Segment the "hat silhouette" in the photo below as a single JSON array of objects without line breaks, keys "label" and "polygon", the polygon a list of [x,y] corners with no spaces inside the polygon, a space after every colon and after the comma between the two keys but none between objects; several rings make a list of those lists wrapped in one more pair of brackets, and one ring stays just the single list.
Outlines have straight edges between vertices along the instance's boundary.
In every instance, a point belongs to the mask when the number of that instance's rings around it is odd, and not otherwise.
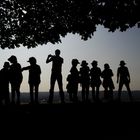
[{"label": "hat silhouette", "polygon": [[96,64],[97,66],[97,61],[95,60],[93,60],[91,64]]},{"label": "hat silhouette", "polygon": [[84,59],[81,64],[81,66],[87,66],[88,64]]},{"label": "hat silhouette", "polygon": [[17,61],[17,60],[16,56],[12,55],[9,59],[8,57],[8,61],[12,62],[15,61],[13,62]]},{"label": "hat silhouette", "polygon": [[28,61],[26,62],[36,63],[36,58],[34,57],[30,57]]},{"label": "hat silhouette", "polygon": [[79,64],[79,61],[76,59],[72,59],[72,64]]},{"label": "hat silhouette", "polygon": [[124,60],[121,60],[120,63],[120,65],[125,65],[126,64]]}]

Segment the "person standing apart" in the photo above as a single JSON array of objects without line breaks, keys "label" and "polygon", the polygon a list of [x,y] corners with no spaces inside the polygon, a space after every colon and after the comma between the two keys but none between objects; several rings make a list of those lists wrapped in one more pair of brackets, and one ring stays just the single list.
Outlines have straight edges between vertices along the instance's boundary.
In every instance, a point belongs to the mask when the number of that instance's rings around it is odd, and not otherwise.
[{"label": "person standing apart", "polygon": [[30,99],[32,105],[34,102],[34,90],[35,92],[35,103],[38,104],[38,95],[39,85],[41,81],[40,78],[41,73],[41,69],[39,65],[36,64],[36,58],[34,57],[30,57],[28,61],[26,61],[30,63],[30,66],[24,67],[23,66],[22,71],[27,70],[29,70],[29,77],[28,81],[30,89]]},{"label": "person standing apart", "polygon": [[59,92],[61,100],[61,103],[64,103],[64,94],[63,89],[62,76],[62,72],[61,74],[62,70],[62,66],[63,62],[64,61],[62,57],[60,57],[60,50],[58,49],[56,50],[55,51],[55,55],[48,55],[46,62],[47,63],[53,62],[52,63],[52,68],[50,82],[50,91],[49,91],[50,93],[48,103],[52,103],[53,102],[54,90],[55,83],[56,81],[58,82]]},{"label": "person standing apart", "polygon": [[11,64],[9,70],[9,74],[11,87],[12,101],[13,105],[15,102],[15,95],[17,95],[17,99],[16,103],[19,104],[20,104],[20,88],[22,81],[23,77],[22,75],[21,66],[17,61],[17,60],[16,56],[12,55],[9,59],[8,57],[8,60]]},{"label": "person standing apart", "polygon": [[125,61],[121,60],[123,61],[120,61],[120,66],[117,71],[117,83],[119,83],[118,96],[119,101],[121,97],[121,94],[123,85],[125,85],[127,89],[130,101],[132,101],[132,95],[129,84],[130,84],[130,76],[128,68],[124,65],[126,65]]}]

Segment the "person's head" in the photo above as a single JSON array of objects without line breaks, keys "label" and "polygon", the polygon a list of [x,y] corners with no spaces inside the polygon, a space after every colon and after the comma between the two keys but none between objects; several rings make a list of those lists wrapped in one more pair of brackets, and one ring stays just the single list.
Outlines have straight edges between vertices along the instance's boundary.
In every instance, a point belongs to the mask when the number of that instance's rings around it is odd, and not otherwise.
[{"label": "person's head", "polygon": [[78,63],[79,65],[79,61],[76,59],[72,59],[72,62],[71,62],[73,66],[77,66]]},{"label": "person's head", "polygon": [[93,63],[91,63],[93,67],[97,67],[98,63],[95,59],[94,61],[91,62]]},{"label": "person's head", "polygon": [[34,57],[30,57],[28,61],[26,62],[29,62],[31,64],[36,64],[36,58]]},{"label": "person's head", "polygon": [[104,64],[104,68],[107,69],[111,68],[110,67],[109,64],[105,63],[107,64]]},{"label": "person's head", "polygon": [[8,57],[8,61],[11,63],[16,63],[17,61],[17,60],[16,56],[12,55],[9,59]]},{"label": "person's head", "polygon": [[4,68],[8,69],[10,65],[9,62],[5,62],[3,66],[3,68]]},{"label": "person's head", "polygon": [[121,60],[120,62],[120,66],[124,66],[126,64],[124,60]]},{"label": "person's head", "polygon": [[58,56],[60,55],[60,50],[58,49],[56,50],[55,51],[55,55]]},{"label": "person's head", "polygon": [[87,66],[89,64],[85,61],[87,60],[83,60],[81,64],[82,67]]}]

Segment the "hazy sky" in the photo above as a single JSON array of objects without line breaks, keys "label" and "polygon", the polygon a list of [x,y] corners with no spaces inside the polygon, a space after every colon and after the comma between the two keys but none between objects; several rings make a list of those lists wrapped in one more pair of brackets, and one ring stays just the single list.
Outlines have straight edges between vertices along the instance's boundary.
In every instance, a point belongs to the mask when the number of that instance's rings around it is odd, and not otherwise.
[{"label": "hazy sky", "polygon": [[[62,43],[57,44],[53,45],[54,44],[49,43],[46,45],[35,47],[37,48],[28,49],[24,47],[13,49],[0,49],[0,70],[3,66],[3,63],[12,55],[16,55],[19,63],[20,63],[22,67],[29,65],[27,61],[30,57],[34,56],[37,60],[37,64],[40,65],[42,71],[41,78],[40,91],[44,91],[49,92],[50,80],[51,69],[52,63],[46,64],[46,59],[49,53],[50,54],[54,54],[54,53],[56,49],[60,49],[61,51],[61,55],[64,59],[64,62],[62,70],[63,76],[64,90],[66,89],[66,85],[67,83],[66,78],[69,73],[69,71],[71,67],[71,61],[73,58],[77,58],[81,63],[82,60],[86,60],[89,64],[90,69],[91,67],[91,63],[94,59],[98,61],[98,65],[103,71],[103,66],[105,63],[109,63],[111,68],[113,71],[114,75],[113,79],[115,86],[115,90],[119,89],[116,83],[116,75],[117,69],[119,65],[120,60],[124,60],[127,64],[126,66],[128,67],[130,72],[131,78],[131,85],[130,85],[132,90],[140,90],[140,61],[139,63],[140,57],[140,29],[136,28],[134,28],[130,29],[125,32],[121,32],[117,31],[113,33],[108,31],[102,27],[98,27],[97,30],[92,38],[86,41],[81,40],[80,36],[78,35],[69,34],[64,38],[62,38]],[[27,92],[29,91],[28,80],[28,71],[24,71],[23,74],[23,81],[21,87],[21,92]],[[56,82],[55,91],[58,87]],[[79,87],[80,91],[81,87]],[[79,64],[78,69],[80,66]]]}]

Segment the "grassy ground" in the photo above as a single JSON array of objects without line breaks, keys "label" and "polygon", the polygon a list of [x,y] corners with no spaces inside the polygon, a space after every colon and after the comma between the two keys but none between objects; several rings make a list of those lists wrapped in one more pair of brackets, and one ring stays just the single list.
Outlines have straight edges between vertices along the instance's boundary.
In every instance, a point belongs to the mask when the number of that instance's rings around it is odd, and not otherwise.
[{"label": "grassy ground", "polygon": [[[23,138],[29,138],[44,139],[66,139],[64,140],[71,139],[86,139],[84,140],[93,139],[99,139],[103,138],[104,139],[108,138],[115,139],[113,138],[122,139],[130,138],[134,139],[139,137],[140,127],[140,111],[139,92],[134,92],[135,98],[134,102],[129,102],[129,99],[124,97],[122,102],[118,102],[115,100],[112,102],[105,102],[105,101],[97,103],[93,102],[84,103],[80,102],[76,104],[70,103],[68,101],[68,96],[65,104],[60,104],[58,101],[59,97],[54,104],[46,104],[46,94],[41,95],[40,97],[41,104],[36,105],[32,105],[28,104],[29,99],[23,98],[25,102],[18,106],[14,105],[4,106],[0,107],[0,130],[1,138],[3,134],[5,138],[10,136],[11,139],[18,137],[18,139]],[[45,98],[45,103],[44,101]]]},{"label": "grassy ground", "polygon": [[81,104],[83,103],[73,104],[68,103],[66,104],[51,104],[53,105],[48,104],[32,105],[26,104],[18,106],[3,107],[0,109],[1,113],[1,120],[0,124],[5,130],[9,129],[11,132],[14,126],[14,131],[19,131],[18,133],[24,132],[24,131],[34,136],[37,134],[44,134],[48,136],[55,137],[61,137],[65,138],[64,133],[69,137],[86,137],[86,139],[90,137],[107,137],[105,138],[112,137],[112,138],[117,137],[121,138],[124,137],[134,137],[139,135],[140,117],[139,113],[140,109],[140,103],[138,102],[133,103],[127,102],[123,103],[112,102],[108,103],[93,103]]}]

